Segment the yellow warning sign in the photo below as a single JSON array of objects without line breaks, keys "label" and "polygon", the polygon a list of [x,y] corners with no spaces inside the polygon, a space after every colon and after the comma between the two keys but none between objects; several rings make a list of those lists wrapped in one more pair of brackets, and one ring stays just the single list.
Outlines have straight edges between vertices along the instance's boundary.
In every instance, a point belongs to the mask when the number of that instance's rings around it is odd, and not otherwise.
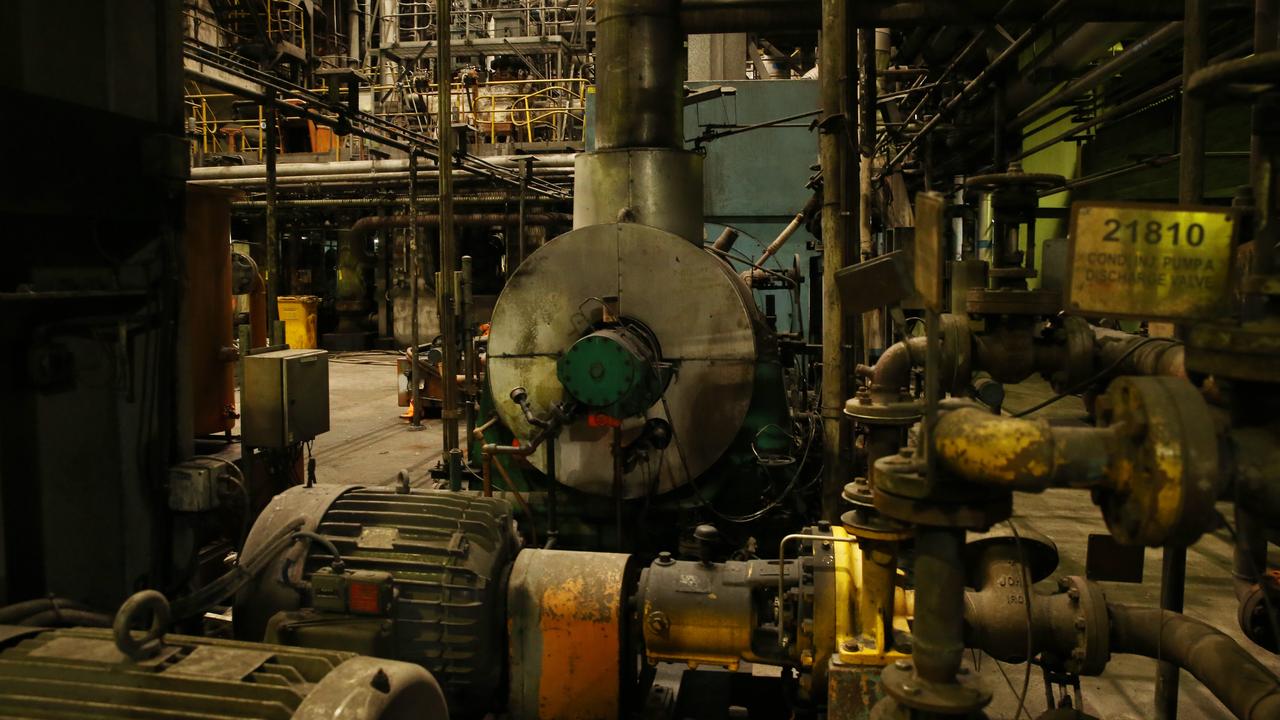
[{"label": "yellow warning sign", "polygon": [[1232,210],[1216,207],[1151,204],[1086,202],[1073,205],[1069,240],[1066,305],[1069,312],[1082,315],[1176,320],[1217,317],[1230,305],[1232,263],[1237,222]]}]

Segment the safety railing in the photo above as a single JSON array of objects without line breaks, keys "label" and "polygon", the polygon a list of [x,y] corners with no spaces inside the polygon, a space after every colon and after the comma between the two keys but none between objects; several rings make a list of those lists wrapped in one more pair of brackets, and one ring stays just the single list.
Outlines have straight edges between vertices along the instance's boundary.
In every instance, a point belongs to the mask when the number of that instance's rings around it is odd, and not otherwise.
[{"label": "safety railing", "polygon": [[[547,2],[527,2],[518,7],[470,9],[454,9],[451,13],[454,37],[491,37],[524,36],[539,37],[560,34],[568,30],[576,14],[576,8],[562,8]],[[422,42],[436,39],[437,17],[434,0],[401,0],[398,4],[398,12],[384,21],[398,30],[398,39],[402,42]]]},{"label": "safety railing", "polygon": [[[589,82],[580,78],[488,82],[483,84],[455,83],[451,87],[454,122],[466,122],[475,127],[481,142],[497,143],[500,138],[532,142],[538,139],[538,130],[546,129],[549,141],[580,141],[585,118],[585,98]],[[230,107],[239,100],[229,93],[206,93],[190,90],[186,96],[187,126],[193,143],[192,152],[204,154],[238,154],[263,160],[262,138],[266,115],[262,106],[241,103],[234,114]],[[420,92],[410,92],[403,96],[400,110],[376,113],[380,116],[426,132],[434,132],[437,118],[436,85],[428,85]],[[364,87],[378,99],[399,86],[376,84]],[[339,153],[338,143],[333,143],[329,150],[337,157]]]}]

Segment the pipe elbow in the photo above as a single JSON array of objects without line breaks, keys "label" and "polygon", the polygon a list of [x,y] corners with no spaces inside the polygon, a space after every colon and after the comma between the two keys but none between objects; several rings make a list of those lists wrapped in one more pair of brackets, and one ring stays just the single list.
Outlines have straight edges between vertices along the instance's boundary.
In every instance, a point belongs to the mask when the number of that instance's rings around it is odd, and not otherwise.
[{"label": "pipe elbow", "polygon": [[926,349],[925,344],[927,340],[923,337],[913,337],[890,346],[873,366],[860,365],[857,369],[858,374],[871,380],[870,391],[873,398],[878,402],[895,402],[900,400],[905,389],[909,387],[913,367],[923,364]]},{"label": "pipe elbow", "polygon": [[945,413],[938,420],[935,431],[935,447],[939,463],[952,474],[970,482],[1024,490],[1041,490],[1047,487],[1055,469],[1054,439],[1050,426],[1043,421],[1023,420],[998,416],[976,408],[964,408]]}]

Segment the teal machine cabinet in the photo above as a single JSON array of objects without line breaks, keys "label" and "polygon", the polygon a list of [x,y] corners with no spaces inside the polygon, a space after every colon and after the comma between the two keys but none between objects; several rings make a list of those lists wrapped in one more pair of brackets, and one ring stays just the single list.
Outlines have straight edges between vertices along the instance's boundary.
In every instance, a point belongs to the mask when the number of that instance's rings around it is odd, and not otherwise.
[{"label": "teal machine cabinet", "polygon": [[[808,320],[791,290],[752,292],[740,272],[749,265],[727,261],[704,246],[727,225],[741,233],[734,254],[754,260],[794,218],[812,194],[806,187],[817,144],[805,120],[717,139],[694,152],[693,139],[706,130],[755,123],[816,107],[816,84],[809,81],[736,82],[736,94],[683,110],[675,92],[675,122],[636,123],[621,131],[608,121],[609,113],[592,118],[594,149],[577,157],[574,229],[541,247],[512,274],[493,311],[481,418],[494,419],[471,444],[471,456],[485,467],[473,477],[473,488],[485,477],[495,493],[509,492],[524,508],[518,520],[559,547],[640,551],[671,548],[699,522],[714,521],[733,544],[770,537],[769,524],[793,528],[799,475],[813,434],[795,428],[788,405],[777,333],[801,332]],[[807,232],[801,228],[768,266],[775,269],[808,268]],[[620,106],[615,92],[602,86],[588,108]],[[626,132],[668,125],[661,137],[632,138]]]},{"label": "teal machine cabinet", "polygon": [[[716,239],[726,226],[740,232],[734,254],[756,259],[802,209],[813,193],[807,186],[817,159],[817,133],[809,128],[816,115],[705,142],[704,171],[704,214],[708,241]],[[724,84],[735,88],[735,93],[689,107],[684,115],[686,147],[694,147],[694,139],[705,134],[773,121],[819,108],[817,80],[749,80],[720,83],[689,83],[692,90]],[[794,303],[795,294],[780,290],[755,291],[757,304],[775,318],[778,332],[805,333],[810,327],[807,302]],[[789,271],[797,260],[802,273],[808,275],[810,260],[818,255],[810,246],[817,240],[801,227],[765,265],[776,271]],[[742,261],[733,262],[739,271],[748,268]],[[807,285],[799,297],[808,297],[811,288]],[[805,283],[818,279],[805,277]]]}]

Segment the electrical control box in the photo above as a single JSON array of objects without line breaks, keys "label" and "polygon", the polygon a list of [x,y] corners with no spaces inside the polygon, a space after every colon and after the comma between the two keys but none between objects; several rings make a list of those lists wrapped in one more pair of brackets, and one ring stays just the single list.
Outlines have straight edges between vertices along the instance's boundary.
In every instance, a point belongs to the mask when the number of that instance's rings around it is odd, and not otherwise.
[{"label": "electrical control box", "polygon": [[246,356],[244,363],[244,380],[241,397],[242,422],[241,427],[242,442],[251,447],[278,448],[310,440],[329,429],[329,393],[327,351],[308,349],[274,351]]},{"label": "electrical control box", "polygon": [[226,471],[223,462],[207,458],[194,458],[169,468],[169,509],[179,512],[207,512],[219,506],[218,481]]}]

